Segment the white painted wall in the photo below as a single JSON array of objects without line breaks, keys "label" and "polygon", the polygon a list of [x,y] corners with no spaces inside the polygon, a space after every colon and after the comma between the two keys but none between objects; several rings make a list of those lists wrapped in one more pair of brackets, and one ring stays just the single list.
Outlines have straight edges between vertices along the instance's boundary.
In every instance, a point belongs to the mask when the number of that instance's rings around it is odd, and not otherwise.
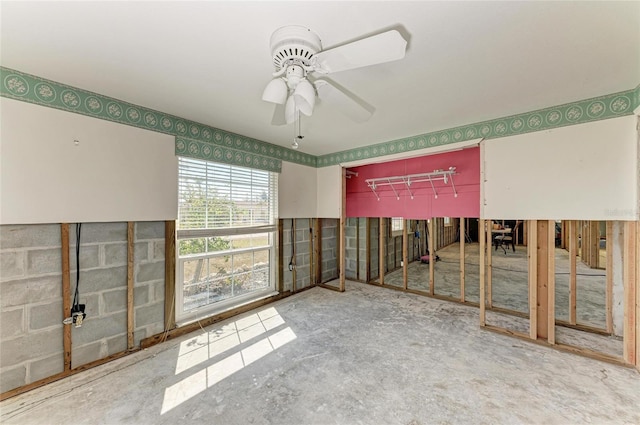
[{"label": "white painted wall", "polygon": [[15,224],[81,222],[173,220],[177,218],[177,160],[174,153],[175,148],[174,137],[107,121],[3,98],[0,100],[1,116],[0,159],[0,224]]},{"label": "white painted wall", "polygon": [[316,217],[317,202],[316,195],[317,191],[316,187],[317,183],[316,168],[283,161],[281,173],[278,178],[278,184],[279,218],[305,218]]},{"label": "white painted wall", "polygon": [[484,204],[480,206],[482,218],[530,219],[637,220],[638,180],[638,157],[636,115],[509,137],[484,141]]},{"label": "white painted wall", "polygon": [[341,210],[342,173],[342,167],[338,165],[333,166],[317,168],[317,217],[322,218],[340,218]]}]

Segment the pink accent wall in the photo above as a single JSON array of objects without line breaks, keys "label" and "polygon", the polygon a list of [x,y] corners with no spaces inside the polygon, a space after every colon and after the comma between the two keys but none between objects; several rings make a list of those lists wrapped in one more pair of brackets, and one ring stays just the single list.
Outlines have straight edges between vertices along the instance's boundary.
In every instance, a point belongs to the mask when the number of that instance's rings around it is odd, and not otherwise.
[{"label": "pink accent wall", "polygon": [[[427,219],[433,217],[479,217],[480,207],[480,147],[475,147],[456,151],[390,162],[350,168],[349,170],[359,173],[346,180],[346,217],[402,217],[408,219]],[[454,198],[454,193],[450,183],[445,185],[443,181],[433,182],[439,198],[435,198],[430,182],[413,183],[410,189],[414,196],[412,200],[404,184],[394,185],[399,196],[399,201],[390,186],[378,187],[376,191],[380,197],[379,201],[366,183],[366,179],[432,172],[437,169],[447,170],[451,166],[457,167],[453,179],[458,196]]]}]

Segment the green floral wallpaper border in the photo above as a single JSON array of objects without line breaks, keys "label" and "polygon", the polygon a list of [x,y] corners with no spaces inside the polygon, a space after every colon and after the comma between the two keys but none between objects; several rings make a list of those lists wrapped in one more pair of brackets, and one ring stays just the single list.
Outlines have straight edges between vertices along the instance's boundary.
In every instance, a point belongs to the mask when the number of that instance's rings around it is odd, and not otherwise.
[{"label": "green floral wallpaper border", "polygon": [[317,167],[324,167],[352,161],[378,157],[481,138],[489,139],[509,136],[617,117],[632,114],[634,109],[640,105],[640,85],[635,89],[539,110],[434,132],[419,135],[349,150],[337,152],[317,157]]},{"label": "green floral wallpaper border", "polygon": [[324,167],[351,161],[378,157],[481,138],[491,139],[629,115],[640,105],[640,84],[634,89],[539,110],[428,133],[354,149],[337,152],[318,157],[229,132],[171,115],[3,67],[0,67],[0,96],[107,120],[176,136],[176,154],[279,172],[284,161],[315,167]]},{"label": "green floral wallpaper border", "polygon": [[176,137],[176,154],[182,156],[213,161],[218,162],[275,172],[281,172],[281,161],[273,158],[224,146],[213,145],[210,143],[183,137]]},{"label": "green floral wallpaper border", "polygon": [[[269,163],[277,164],[269,170],[280,169],[282,160],[315,167],[316,157],[311,155],[229,132],[171,115],[70,86],[44,79],[0,66],[0,96],[111,121],[172,135],[178,137],[184,137],[207,144],[228,148],[272,159]],[[176,139],[176,150],[179,143]]]}]

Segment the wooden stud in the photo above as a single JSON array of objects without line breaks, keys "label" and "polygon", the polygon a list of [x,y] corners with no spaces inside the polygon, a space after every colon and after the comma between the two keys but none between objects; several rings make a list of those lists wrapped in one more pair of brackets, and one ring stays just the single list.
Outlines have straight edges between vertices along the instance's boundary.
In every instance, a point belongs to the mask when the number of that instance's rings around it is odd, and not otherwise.
[{"label": "wooden stud", "polygon": [[537,301],[537,240],[537,220],[527,220],[528,229],[527,231],[529,244],[527,246],[528,264],[529,274],[528,278],[529,286],[529,314],[530,326],[529,335],[530,339],[537,340]]},{"label": "wooden stud", "polygon": [[403,218],[403,232],[402,247],[403,269],[403,285],[404,289],[408,289],[408,231],[407,220]]},{"label": "wooden stud", "polygon": [[356,217],[358,218],[355,218],[355,230],[356,234],[355,239],[356,247],[355,252],[356,250],[356,280],[360,281],[360,217]]},{"label": "wooden stud", "polygon": [[523,225],[522,227],[523,231],[523,245],[528,246],[528,227],[527,225]]},{"label": "wooden stud", "polygon": [[284,255],[283,251],[284,246],[283,225],[283,220],[279,218],[278,223],[278,293],[284,293]]},{"label": "wooden stud", "polygon": [[365,281],[368,282],[371,280],[371,221],[368,216],[365,220],[366,235],[365,238],[365,251],[366,255],[365,264],[365,270],[366,274],[365,277]]},{"label": "wooden stud", "polygon": [[316,267],[314,251],[314,226],[312,223],[314,219],[310,218],[308,223],[309,227],[309,234],[310,238],[309,243],[309,262],[310,266],[309,275],[309,285],[312,286],[315,284],[315,267]]},{"label": "wooden stud", "polygon": [[[62,318],[63,320],[71,315],[71,298],[70,275],[70,260],[69,227],[69,223],[61,223],[61,245],[62,267],[62,289],[63,307]],[[72,349],[71,328],[71,324],[65,324],[63,327],[63,345],[64,371],[68,371],[71,370],[71,357]]]},{"label": "wooden stud", "polygon": [[555,220],[549,220],[547,226],[548,226],[547,243],[547,307],[548,311],[547,324],[547,340],[549,344],[555,344]]},{"label": "wooden stud", "polygon": [[605,305],[606,309],[606,329],[609,334],[613,334],[613,315],[612,311],[613,301],[613,273],[612,269],[613,259],[613,221],[606,221],[606,263],[605,267],[606,279]]},{"label": "wooden stud", "polygon": [[292,219],[292,224],[291,231],[292,237],[291,236],[292,245],[291,247],[292,251],[292,263],[293,267],[292,272],[292,292],[296,294],[297,288],[297,267],[296,269],[297,261],[297,253],[295,249],[296,241],[296,219]]},{"label": "wooden stud", "polygon": [[600,254],[599,241],[600,243],[599,221],[589,221],[590,240],[591,244],[590,249],[590,256],[589,261],[592,268],[600,268],[599,261]]},{"label": "wooden stud", "polygon": [[548,246],[549,222],[545,220],[537,220],[537,264],[536,262],[537,273],[536,287],[537,293],[537,338],[548,339],[548,316],[549,312],[548,299],[548,271],[549,267],[548,258]]},{"label": "wooden stud", "polygon": [[314,247],[315,265],[316,263],[315,272],[315,284],[322,283],[322,223],[320,218],[316,218],[314,223],[315,227],[315,243]]},{"label": "wooden stud", "polygon": [[346,208],[346,168],[342,167],[341,205],[340,226],[340,251],[339,258],[340,278],[339,285],[341,293],[345,290],[345,274],[346,270],[345,263],[345,248],[346,250],[345,242],[345,230]]},{"label": "wooden stud", "polygon": [[429,230],[429,277],[430,289],[429,291],[430,295],[434,295],[435,291],[435,273],[434,264],[435,266],[436,253],[434,243],[434,222],[435,218],[432,217],[428,222]]},{"label": "wooden stud", "polygon": [[384,286],[384,280],[386,261],[385,252],[386,236],[386,232],[385,228],[386,222],[385,218],[381,217],[379,219],[379,266],[378,264],[379,272],[379,284]]},{"label": "wooden stud", "polygon": [[636,251],[634,260],[636,274],[635,278],[636,288],[635,286],[636,298],[636,310],[635,314],[636,326],[635,332],[636,348],[636,367],[640,372],[640,222],[636,222],[636,233],[635,237]]},{"label": "wooden stud", "polygon": [[625,224],[624,235],[623,268],[624,294],[624,318],[623,341],[623,357],[625,362],[632,365],[636,365],[636,346],[636,331],[637,327],[636,318],[636,292],[638,284],[636,280],[636,261],[637,222],[626,221]]},{"label": "wooden stud", "polygon": [[459,224],[460,258],[460,301],[465,303],[465,237],[466,233],[465,226],[465,218],[460,218]]},{"label": "wooden stud", "polygon": [[487,298],[488,307],[493,307],[492,300],[492,288],[493,256],[494,252],[496,252],[494,244],[494,237],[492,231],[494,224],[501,224],[496,221],[490,221],[488,226],[487,237],[487,269],[488,267],[487,281],[488,281],[487,285],[488,291]]},{"label": "wooden stud", "polygon": [[127,349],[131,351],[134,347],[134,231],[135,227],[133,222],[128,222],[127,225]]},{"label": "wooden stud", "polygon": [[172,219],[165,222],[165,302],[164,327],[165,331],[176,328],[175,311],[175,296],[176,284],[175,280],[176,274],[176,222]]},{"label": "wooden stud", "polygon": [[480,219],[479,222],[478,234],[479,238],[479,285],[479,305],[480,311],[479,315],[480,319],[480,326],[485,326],[486,322],[486,314],[485,310],[486,306],[485,287],[485,261],[486,239],[486,228],[484,219]]},{"label": "wooden stud", "polygon": [[576,294],[577,286],[577,249],[577,228],[578,222],[572,219],[569,223],[569,247],[570,269],[569,292],[569,323],[572,325],[576,325],[577,321],[577,298]]}]

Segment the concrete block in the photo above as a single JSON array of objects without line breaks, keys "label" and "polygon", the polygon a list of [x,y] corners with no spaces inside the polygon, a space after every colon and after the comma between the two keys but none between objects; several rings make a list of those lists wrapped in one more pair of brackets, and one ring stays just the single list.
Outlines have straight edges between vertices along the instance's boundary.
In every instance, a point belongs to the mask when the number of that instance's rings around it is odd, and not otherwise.
[{"label": "concrete block", "polygon": [[[83,223],[81,230],[81,244],[113,242],[127,242],[127,222],[115,222],[113,223]],[[75,232],[76,228],[75,223],[70,226],[70,245],[75,247],[76,236]]]},{"label": "concrete block", "polygon": [[72,345],[72,367],[74,368],[100,359],[106,357],[106,353],[103,353],[103,341],[98,341],[93,343],[85,345],[80,346]]},{"label": "concrete block", "polygon": [[149,242],[136,242],[134,245],[134,264],[137,264],[141,262],[146,261],[150,258],[149,255]]},{"label": "concrete block", "polygon": [[295,234],[295,240],[296,242],[300,242],[309,241],[309,233],[308,229],[298,229],[297,227]]},{"label": "concrete block", "polygon": [[162,239],[164,240],[165,236],[165,223],[161,221],[156,222],[140,222],[136,223],[135,236],[135,240]]},{"label": "concrete block", "polygon": [[164,262],[154,262],[156,263],[139,264],[135,278],[135,282],[144,282],[164,279],[165,267]]},{"label": "concrete block", "polygon": [[72,328],[72,333],[73,343],[79,346],[85,345],[103,339],[126,333],[127,329],[126,312],[122,311],[114,314],[97,317],[87,317],[81,328]]},{"label": "concrete block", "polygon": [[356,228],[354,227],[345,227],[345,236],[355,238],[356,236]]},{"label": "concrete block", "polygon": [[141,340],[146,338],[147,336],[147,332],[145,328],[142,328],[134,330],[134,346],[138,347],[140,346],[140,342]]},{"label": "concrete block", "polygon": [[107,342],[107,356],[119,353],[127,350],[127,338],[126,333],[125,335],[119,336],[107,339],[106,344]]},{"label": "concrete block", "polygon": [[135,309],[135,327],[137,328],[148,325],[154,323],[164,322],[164,302],[159,302],[145,306],[139,307]]},{"label": "concrete block", "polygon": [[61,247],[61,233],[59,224],[38,224],[36,225],[4,225],[0,226],[0,249],[23,248],[37,247],[41,248],[46,247]]},{"label": "concrete block", "polygon": [[163,241],[155,241],[157,242],[153,242],[153,258],[156,260],[165,260],[165,242]]},{"label": "concrete block", "polygon": [[308,239],[306,242],[298,243],[296,245],[296,255],[308,255],[310,251],[310,245]]},{"label": "concrete block", "polygon": [[0,367],[6,367],[19,364],[29,360],[34,357],[46,356],[52,354],[63,351],[63,334],[62,324],[57,328],[52,328],[42,331],[29,333],[12,339],[3,340],[0,346]]},{"label": "concrete block", "polygon": [[[127,261],[128,252],[127,251],[127,243],[117,243],[113,244],[108,244],[104,245],[104,266],[122,265],[126,265]],[[134,248],[134,254],[135,252],[135,246]]]},{"label": "concrete block", "polygon": [[45,249],[31,250],[27,252],[27,275],[37,275],[53,273],[61,273],[62,263],[61,249],[52,248],[50,249]]},{"label": "concrete block", "polygon": [[26,385],[26,367],[22,365],[15,367],[11,368],[4,368],[0,369],[0,375],[3,377],[0,380],[0,394],[10,390]]},{"label": "concrete block", "polygon": [[11,278],[19,277],[23,276],[25,272],[24,261],[24,252],[19,251],[17,252],[4,252],[0,253],[0,281],[5,281]]},{"label": "concrete block", "polygon": [[151,288],[155,284],[146,284],[134,288],[134,306],[138,306],[143,305],[149,303],[150,297],[149,293]]},{"label": "concrete block", "polygon": [[146,328],[147,332],[147,334],[151,336],[159,334],[163,332],[164,330],[164,323],[159,322],[148,325]]},{"label": "concrete block", "polygon": [[31,362],[29,365],[29,381],[32,382],[48,377],[64,371],[64,359],[63,352]]},{"label": "concrete block", "polygon": [[0,339],[2,340],[22,334],[25,330],[24,317],[24,309],[21,307],[16,309],[2,311],[0,318]]},{"label": "concrete block", "polygon": [[[80,262],[81,270],[98,267],[100,264],[99,245],[90,245],[80,244]],[[75,271],[76,267],[76,257],[75,246],[70,247],[70,269]]]},{"label": "concrete block", "polygon": [[[80,293],[86,293],[96,292],[121,287],[126,287],[127,279],[127,271],[126,266],[121,266],[117,267],[105,268],[81,271],[80,278],[81,278],[80,287]],[[75,270],[71,273],[72,291],[75,287]]]},{"label": "concrete block", "polygon": [[122,289],[117,289],[109,291],[106,291],[101,294],[103,299],[104,305],[103,313],[107,314],[116,312],[121,311],[126,311],[127,307],[127,292],[126,288]]},{"label": "concrete block", "polygon": [[152,284],[152,289],[153,301],[164,301],[165,297],[165,283],[166,282],[162,281],[160,282],[156,282]]},{"label": "concrete block", "polygon": [[58,325],[61,326],[63,311],[62,300],[57,300],[50,303],[38,305],[32,305],[29,310],[29,328],[32,330],[36,330]]},{"label": "concrete block", "polygon": [[0,303],[3,308],[44,301],[49,301],[57,298],[61,298],[61,276],[48,276],[44,277],[26,278],[0,283]]},{"label": "concrete block", "polygon": [[[82,284],[81,282],[80,304],[85,304],[85,313],[87,314],[87,318],[93,318],[98,316],[103,313],[103,308],[101,308],[100,293],[95,293],[85,294],[82,290]],[[75,281],[72,285],[72,292],[75,288]],[[71,298],[71,302],[73,302],[73,292]]]}]

